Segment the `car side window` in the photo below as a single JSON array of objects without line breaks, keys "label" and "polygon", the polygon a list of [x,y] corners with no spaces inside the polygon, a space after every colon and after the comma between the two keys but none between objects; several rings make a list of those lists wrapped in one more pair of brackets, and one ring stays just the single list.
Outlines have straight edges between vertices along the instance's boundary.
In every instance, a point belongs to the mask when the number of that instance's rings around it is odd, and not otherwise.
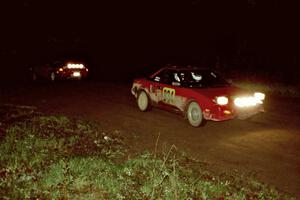
[{"label": "car side window", "polygon": [[181,82],[178,72],[174,70],[167,69],[165,70],[164,70],[155,76],[153,80],[156,82],[158,82],[166,84],[179,86],[180,84],[180,80]]},{"label": "car side window", "polygon": [[[164,74],[163,72],[162,80],[162,84],[163,83],[171,85],[176,82],[177,84],[180,80],[179,79],[180,78],[176,76],[177,74],[178,73],[173,70],[166,70]],[[177,79],[175,78],[179,78]]]},{"label": "car side window", "polygon": [[153,78],[153,81],[158,82],[165,82],[166,77],[165,72],[166,74],[166,70],[164,70],[162,71]]}]

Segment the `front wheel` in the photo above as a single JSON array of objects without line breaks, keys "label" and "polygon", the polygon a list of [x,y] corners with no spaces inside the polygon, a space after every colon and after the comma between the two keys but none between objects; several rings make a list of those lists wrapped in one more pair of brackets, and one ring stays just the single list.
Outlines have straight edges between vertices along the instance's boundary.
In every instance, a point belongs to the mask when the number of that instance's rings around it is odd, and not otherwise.
[{"label": "front wheel", "polygon": [[142,92],[139,92],[137,99],[138,108],[141,109],[139,110],[144,112],[147,111],[150,107],[149,100],[148,96],[145,91],[140,91]]},{"label": "front wheel", "polygon": [[56,77],[55,73],[53,72],[51,72],[50,77],[50,78],[51,81],[55,81]]},{"label": "front wheel", "polygon": [[186,113],[187,114],[187,118],[189,122],[190,125],[194,127],[198,127],[203,124],[204,121],[202,111],[198,103],[193,101],[188,105]]}]

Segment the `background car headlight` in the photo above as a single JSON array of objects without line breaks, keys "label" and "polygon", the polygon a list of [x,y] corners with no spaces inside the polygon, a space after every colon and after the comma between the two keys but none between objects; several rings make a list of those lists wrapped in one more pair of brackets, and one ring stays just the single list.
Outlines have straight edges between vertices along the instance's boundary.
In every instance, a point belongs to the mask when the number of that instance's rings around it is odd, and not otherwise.
[{"label": "background car headlight", "polygon": [[227,105],[228,103],[228,98],[224,96],[219,96],[221,97],[216,97],[216,103],[219,105]]},{"label": "background car headlight", "polygon": [[67,63],[67,68],[72,69],[83,69],[84,67],[84,65],[82,64],[77,64],[69,63],[68,65]]}]

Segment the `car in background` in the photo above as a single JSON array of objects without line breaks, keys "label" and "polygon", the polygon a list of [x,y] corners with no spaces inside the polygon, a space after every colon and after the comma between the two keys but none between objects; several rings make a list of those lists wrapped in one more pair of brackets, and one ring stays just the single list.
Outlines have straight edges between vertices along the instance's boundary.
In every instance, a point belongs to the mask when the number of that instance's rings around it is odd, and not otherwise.
[{"label": "car in background", "polygon": [[183,114],[187,119],[190,125],[197,127],[205,124],[206,120],[219,121],[229,120],[236,118],[245,119],[259,113],[264,111],[263,104],[265,94],[255,91],[254,92],[238,88],[230,84],[218,74],[212,70],[206,68],[188,67],[168,66],[159,70],[147,78],[139,78],[134,80],[132,85],[131,92],[137,100],[137,105],[140,111],[147,111],[153,106],[166,110]]},{"label": "car in background", "polygon": [[88,71],[89,71],[87,67],[84,63],[76,61],[58,61],[53,63],[44,65],[37,66],[30,68],[31,74],[31,78],[34,82],[35,81],[39,79],[44,79],[52,81],[61,80],[66,80],[71,79],[80,80],[86,78],[88,75]]}]

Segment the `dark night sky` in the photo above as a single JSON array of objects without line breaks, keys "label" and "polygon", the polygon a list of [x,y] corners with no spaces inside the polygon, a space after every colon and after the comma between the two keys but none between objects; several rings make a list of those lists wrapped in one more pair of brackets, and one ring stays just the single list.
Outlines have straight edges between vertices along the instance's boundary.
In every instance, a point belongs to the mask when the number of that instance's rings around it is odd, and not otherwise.
[{"label": "dark night sky", "polygon": [[153,1],[109,1],[102,3],[95,1],[55,1],[22,0],[11,3],[1,1],[1,38],[0,57],[12,66],[16,65],[21,66],[45,62],[60,56],[73,55],[79,55],[85,58],[95,66],[102,66],[110,64],[131,65],[142,65],[167,62],[174,63],[178,62],[186,64],[202,64],[213,63],[218,55],[225,62],[230,64],[234,58],[245,58],[257,65],[268,66],[280,66],[284,64],[293,67],[300,63],[297,51],[299,44],[299,32],[297,31],[296,6],[295,2],[274,0],[233,0],[221,1],[209,0],[161,1],[157,2]]}]

